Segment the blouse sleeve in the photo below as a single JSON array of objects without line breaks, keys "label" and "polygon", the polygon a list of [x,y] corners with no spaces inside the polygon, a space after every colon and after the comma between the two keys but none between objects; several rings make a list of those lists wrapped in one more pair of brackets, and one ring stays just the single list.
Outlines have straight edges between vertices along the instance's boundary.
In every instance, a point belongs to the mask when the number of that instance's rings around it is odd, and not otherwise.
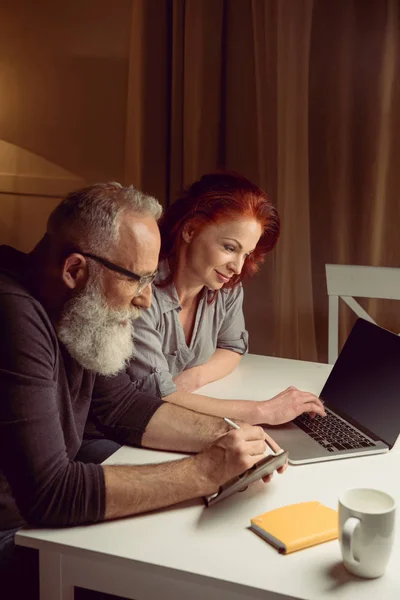
[{"label": "blouse sleeve", "polygon": [[236,352],[242,355],[248,352],[248,333],[245,327],[243,311],[243,287],[239,285],[227,294],[221,294],[221,297],[225,296],[224,300],[225,304],[225,315],[218,334],[217,344],[217,348],[229,350]]},{"label": "blouse sleeve", "polygon": [[129,364],[127,371],[132,381],[139,390],[162,397],[166,396],[175,392],[177,388],[173,381],[172,376],[170,372],[169,365],[163,352],[163,335],[161,331],[160,323],[161,315],[158,306],[153,296],[153,302],[150,308],[142,311],[140,316],[134,323],[134,355]]}]

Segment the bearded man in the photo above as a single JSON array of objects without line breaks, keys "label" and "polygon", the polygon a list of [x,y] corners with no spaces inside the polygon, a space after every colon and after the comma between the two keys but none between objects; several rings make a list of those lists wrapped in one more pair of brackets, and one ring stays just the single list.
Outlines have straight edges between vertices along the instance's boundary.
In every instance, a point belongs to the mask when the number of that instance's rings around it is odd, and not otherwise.
[{"label": "bearded man", "polygon": [[[0,485],[0,579],[12,573],[15,560],[14,534],[25,523],[37,526],[70,526],[139,513],[215,492],[224,482],[248,468],[263,457],[266,436],[261,428],[244,425],[239,430],[227,432],[228,427],[222,419],[196,413],[137,391],[123,370],[134,352],[133,335],[134,319],[151,304],[151,284],[156,274],[160,241],[157,221],[162,209],[156,200],[130,187],[109,183],[94,185],[71,194],[57,206],[49,218],[46,234],[29,255],[5,246],[0,247]],[[118,448],[120,443],[198,453],[182,460],[151,466],[103,466],[98,464]],[[107,395],[93,395],[96,374],[116,375]],[[82,440],[88,415],[103,435],[104,439]]]}]

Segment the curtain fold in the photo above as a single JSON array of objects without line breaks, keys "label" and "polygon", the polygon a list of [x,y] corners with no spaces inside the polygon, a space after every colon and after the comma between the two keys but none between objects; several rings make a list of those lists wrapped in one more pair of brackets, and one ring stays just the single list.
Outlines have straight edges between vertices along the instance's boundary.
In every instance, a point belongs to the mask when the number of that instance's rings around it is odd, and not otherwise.
[{"label": "curtain fold", "polygon": [[312,360],[317,360],[313,306],[311,267],[308,144],[308,89],[309,59],[313,2],[308,0],[302,2],[292,3],[284,2],[278,2],[277,36],[277,137],[278,141],[277,156],[278,175],[277,204],[282,220],[283,231],[277,252],[276,277],[279,309],[276,316],[279,323],[276,342],[277,351],[280,356],[297,357]]},{"label": "curtain fold", "polygon": [[131,28],[128,61],[126,114],[125,157],[124,182],[133,183],[139,188],[154,195],[164,201],[169,169],[169,116],[168,111],[170,92],[170,75],[168,50],[169,28],[168,2],[156,0],[132,0],[131,19]]}]

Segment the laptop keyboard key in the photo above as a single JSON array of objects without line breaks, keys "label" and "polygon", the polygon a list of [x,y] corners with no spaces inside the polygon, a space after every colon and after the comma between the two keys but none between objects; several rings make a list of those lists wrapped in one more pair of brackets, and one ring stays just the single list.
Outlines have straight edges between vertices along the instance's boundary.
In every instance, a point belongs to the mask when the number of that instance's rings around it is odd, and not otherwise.
[{"label": "laptop keyboard key", "polygon": [[331,452],[338,450],[361,449],[367,447],[374,446],[374,443],[369,440],[356,430],[351,427],[331,412],[327,412],[327,416],[323,418],[318,415],[312,418],[306,412],[295,419],[296,425],[305,432],[324,448]]},{"label": "laptop keyboard key", "polygon": [[340,443],[334,443],[333,446],[338,450],[344,450],[346,449],[344,445]]}]

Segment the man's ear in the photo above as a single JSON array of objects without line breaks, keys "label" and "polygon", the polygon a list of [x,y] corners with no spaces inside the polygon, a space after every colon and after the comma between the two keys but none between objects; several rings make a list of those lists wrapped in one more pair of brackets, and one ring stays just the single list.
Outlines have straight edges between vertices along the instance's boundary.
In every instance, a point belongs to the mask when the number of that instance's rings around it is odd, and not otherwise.
[{"label": "man's ear", "polygon": [[190,221],[186,223],[185,224],[182,230],[182,238],[185,242],[189,244],[192,240],[195,233],[195,227],[194,222]]},{"label": "man's ear", "polygon": [[62,270],[62,278],[66,286],[70,289],[82,289],[86,283],[88,278],[88,272],[86,260],[83,256],[78,253],[71,254],[65,259]]}]

